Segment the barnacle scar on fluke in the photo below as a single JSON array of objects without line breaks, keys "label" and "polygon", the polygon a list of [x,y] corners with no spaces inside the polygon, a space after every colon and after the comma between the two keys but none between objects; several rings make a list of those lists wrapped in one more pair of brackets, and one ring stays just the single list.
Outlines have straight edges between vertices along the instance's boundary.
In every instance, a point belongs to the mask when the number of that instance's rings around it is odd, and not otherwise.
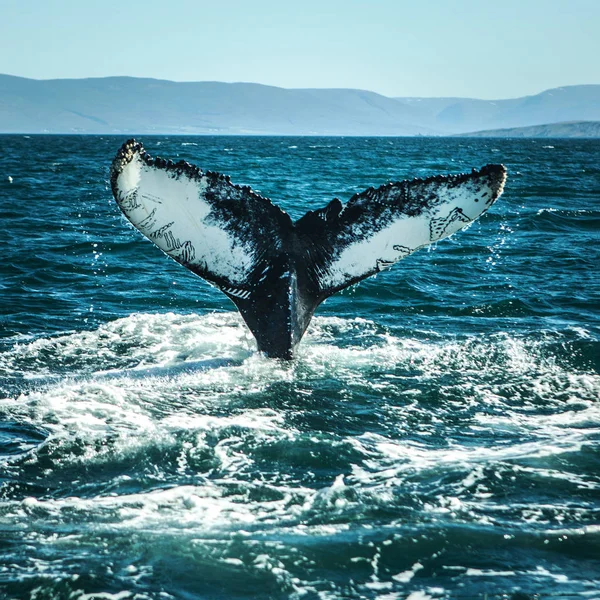
[{"label": "barnacle scar on fluke", "polygon": [[224,175],[202,170],[184,161],[176,162],[150,157],[139,142],[130,139],[118,151],[111,168],[111,184],[115,199],[129,221],[166,254],[218,288],[232,300],[256,339],[259,350],[272,357],[289,359],[304,333],[316,308],[327,297],[386,268],[420,248],[455,233],[484,213],[502,193],[506,177],[504,165],[487,165],[468,174],[444,175],[386,184],[355,195],[345,204],[335,198],[325,207],[308,213],[295,222],[281,209],[246,186],[235,185]]}]

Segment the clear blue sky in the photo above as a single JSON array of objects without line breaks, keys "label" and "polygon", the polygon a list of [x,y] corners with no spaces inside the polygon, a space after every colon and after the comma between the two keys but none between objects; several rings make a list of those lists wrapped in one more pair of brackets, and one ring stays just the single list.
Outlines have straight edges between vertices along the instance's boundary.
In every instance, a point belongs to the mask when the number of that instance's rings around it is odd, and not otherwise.
[{"label": "clear blue sky", "polygon": [[531,94],[556,86],[600,82],[600,0],[296,0],[223,0],[211,2],[188,0],[0,0],[0,73],[43,79],[129,75],[185,81],[249,81],[285,87],[352,87],[372,90],[390,96],[463,96],[494,99]]}]

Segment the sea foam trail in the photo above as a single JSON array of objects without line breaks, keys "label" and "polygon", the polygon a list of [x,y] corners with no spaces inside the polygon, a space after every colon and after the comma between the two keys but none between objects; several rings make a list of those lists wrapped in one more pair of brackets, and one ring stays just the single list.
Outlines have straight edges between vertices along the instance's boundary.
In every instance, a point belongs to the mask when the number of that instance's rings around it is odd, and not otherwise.
[{"label": "sea foam trail", "polygon": [[[395,396],[412,398],[428,392],[428,383],[436,382],[438,392],[467,394],[487,405],[484,417],[489,413],[509,426],[508,417],[497,414],[506,406],[516,409],[522,421],[538,401],[576,410],[598,397],[598,375],[573,367],[550,351],[561,341],[557,336],[517,337],[506,334],[447,339],[425,334],[424,339],[404,338],[368,320],[316,317],[297,359],[289,364],[269,360],[256,353],[251,336],[236,313],[217,313],[201,316],[168,314],[137,314],[102,325],[97,330],[61,335],[17,344],[0,354],[0,369],[4,376],[39,381],[39,389],[24,397],[50,397],[53,389],[70,390],[77,396],[79,389],[118,389],[125,393],[130,388],[166,394],[166,399],[176,399],[186,385],[197,387],[196,399],[204,399],[202,392],[210,390],[220,394],[252,390],[255,384],[265,388],[285,380],[292,387],[310,381],[317,393],[321,384],[327,386],[328,375],[358,388],[386,389]],[[563,410],[551,417],[557,422],[562,418]],[[573,333],[585,340],[587,333],[582,331]],[[468,410],[468,397],[459,409]],[[417,383],[425,388],[417,389],[410,386]]]},{"label": "sea foam trail", "polygon": [[[519,538],[514,551],[573,543],[598,544],[597,511],[590,502],[600,491],[600,479],[585,472],[572,457],[598,450],[600,377],[560,361],[548,350],[557,340],[502,334],[457,339],[424,334],[423,339],[401,337],[369,320],[316,317],[294,362],[268,360],[255,352],[253,341],[237,314],[182,315],[168,314],[135,314],[103,325],[99,329],[18,343],[0,355],[3,372],[29,380],[31,390],[0,400],[0,413],[20,435],[19,449],[3,459],[0,510],[0,528],[34,539],[55,556],[86,555],[103,538],[117,563],[143,553],[145,567],[139,572],[134,563],[118,575],[124,586],[153,580],[152,565],[167,562],[173,570],[196,569],[209,581],[213,568],[262,588],[271,586],[299,597],[323,588],[314,577],[344,565],[358,567],[356,589],[364,593],[404,591],[422,575],[436,549],[453,539],[460,545],[477,528],[479,551]],[[520,568],[493,575],[508,580],[525,575],[539,580],[541,588],[571,573],[540,571],[527,559]],[[492,576],[474,566],[457,568],[456,559],[449,556],[446,584]],[[48,568],[65,577],[73,567],[37,556],[24,570],[31,575]],[[345,548],[333,565],[322,559],[326,546]],[[534,506],[523,497],[534,489],[539,497]],[[319,549],[319,567],[309,557]]]},{"label": "sea foam trail", "polygon": [[[540,461],[549,456],[578,451],[598,433],[600,376],[568,368],[545,356],[543,340],[518,339],[505,335],[457,340],[402,339],[364,319],[316,318],[297,360],[290,364],[269,360],[253,352],[251,339],[236,314],[197,315],[134,315],[90,331],[21,343],[0,356],[3,370],[24,377],[41,377],[37,367],[41,360],[46,368],[38,388],[0,401],[0,409],[5,418],[49,431],[45,444],[28,452],[29,459],[39,451],[56,453],[61,465],[117,461],[116,456],[143,454],[144,449],[172,447],[171,454],[201,451],[208,435],[224,443],[228,432],[241,430],[241,452],[204,449],[221,468],[233,459],[231,476],[236,476],[241,464],[253,464],[252,451],[268,453],[262,435],[273,445],[292,445],[313,430],[310,446],[342,444],[356,460],[346,473],[356,480],[374,482],[406,472],[424,473],[432,469],[481,469],[484,464],[505,461]],[[431,444],[429,439],[440,435],[447,442]],[[362,413],[367,421],[359,426],[355,415]],[[335,427],[327,412],[338,412]],[[215,363],[215,353],[230,361]],[[62,375],[66,361],[69,365],[69,376]],[[486,447],[478,447],[477,439],[485,439]]]}]

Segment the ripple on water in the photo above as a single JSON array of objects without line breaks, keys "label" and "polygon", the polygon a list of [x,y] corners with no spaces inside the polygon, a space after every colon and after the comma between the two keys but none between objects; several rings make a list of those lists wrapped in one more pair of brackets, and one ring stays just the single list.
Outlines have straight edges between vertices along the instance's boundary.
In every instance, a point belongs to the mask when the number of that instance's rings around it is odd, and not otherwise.
[{"label": "ripple on water", "polygon": [[[544,592],[564,576],[572,583],[580,576],[566,561],[560,571],[538,570],[535,558],[551,551],[574,559],[585,570],[591,549],[599,543],[597,498],[600,480],[588,467],[597,460],[600,378],[548,353],[557,336],[519,337],[507,334],[463,338],[405,338],[369,320],[316,317],[293,363],[271,361],[253,352],[254,343],[235,313],[207,315],[135,314],[88,331],[20,342],[0,355],[0,367],[13,377],[35,378],[36,387],[0,401],[0,411],[8,423],[0,435],[5,447],[0,488],[0,525],[16,545],[11,559],[32,581],[48,568],[64,586],[80,564],[106,582],[106,567],[91,549],[104,544],[112,573],[108,580],[150,592],[160,570],[167,568],[180,576],[180,593],[200,591],[198,580],[185,572],[202,573],[204,589],[220,589],[213,572],[229,577],[228,592],[267,589],[273,593],[340,597],[329,581],[339,569],[353,569],[352,595],[403,594],[440,587],[434,598],[467,578],[471,589],[484,589],[486,576],[510,583],[526,578]],[[17,548],[26,541],[35,542],[33,554],[25,559]],[[488,569],[492,555],[505,567],[499,571]],[[578,590],[587,589],[582,576]]]}]

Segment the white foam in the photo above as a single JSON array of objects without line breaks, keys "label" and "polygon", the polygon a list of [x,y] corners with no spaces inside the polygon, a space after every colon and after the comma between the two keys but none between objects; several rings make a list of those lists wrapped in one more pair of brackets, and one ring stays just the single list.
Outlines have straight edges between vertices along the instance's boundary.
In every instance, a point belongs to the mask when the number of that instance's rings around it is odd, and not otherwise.
[{"label": "white foam", "polygon": [[412,592],[406,597],[406,600],[433,600],[433,596],[431,596],[424,591],[420,590],[422,591],[418,591]]},{"label": "white foam", "polygon": [[[568,499],[549,506],[509,505],[488,487],[490,472],[500,477],[530,477],[586,490],[597,490],[598,482],[577,473],[558,471],[554,457],[581,450],[598,434],[600,376],[573,372],[546,357],[537,343],[504,335],[457,340],[400,338],[367,320],[317,316],[300,348],[298,359],[288,364],[256,355],[251,338],[237,313],[178,315],[169,313],[132,315],[89,331],[20,343],[0,356],[0,365],[24,376],[44,366],[56,378],[16,398],[0,399],[0,409],[7,420],[21,421],[49,431],[48,441],[23,456],[8,457],[8,465],[34,464],[43,448],[48,468],[38,476],[66,482],[73,472],[97,473],[114,464],[143,464],[146,455],[166,457],[154,466],[144,491],[111,495],[111,490],[139,484],[128,471],[116,476],[109,486],[89,498],[75,490],[71,497],[7,500],[0,503],[0,524],[52,536],[55,529],[94,520],[94,533],[154,532],[160,538],[229,539],[231,535],[252,536],[255,530],[277,537],[283,528],[297,536],[345,538],[361,512],[392,502],[398,489],[409,493],[421,482],[444,476],[451,480],[419,505],[426,518],[493,524],[511,510],[520,510],[525,523],[548,523],[547,511],[570,514],[585,523],[586,512],[574,513]],[[322,431],[309,436],[298,422],[304,411],[317,411],[313,398],[333,380],[353,409],[356,398],[363,404],[373,392],[371,407],[379,421],[377,432],[349,433]],[[271,448],[290,449],[291,461],[298,442],[302,452],[328,447],[349,452],[354,458],[320,490],[292,471],[273,473],[257,464]],[[445,446],[428,444],[423,434],[429,428],[438,435],[446,419],[454,419],[458,410],[465,416],[464,429],[479,427],[467,443],[451,438]],[[546,414],[515,400],[515,394],[534,394]],[[422,398],[433,385],[441,398],[434,411]],[[419,562],[395,575],[399,583],[415,576]],[[587,535],[584,526],[578,531],[565,527],[565,535]],[[232,359],[228,364],[212,364],[216,356]],[[340,407],[322,407],[324,418]],[[477,443],[477,435],[488,436],[485,443]],[[64,378],[64,364],[72,365]],[[270,393],[282,386],[284,394]]]},{"label": "white foam", "polygon": [[412,566],[410,570],[402,572],[392,576],[392,579],[401,583],[409,583],[418,571],[424,568],[423,565],[418,562]]},{"label": "white foam", "polygon": [[512,570],[501,571],[490,569],[484,570],[472,568],[468,568],[464,574],[468,576],[485,577],[507,577],[516,575],[516,572]]},{"label": "white foam", "polygon": [[162,367],[181,366],[217,357],[237,359],[245,358],[255,350],[255,342],[237,312],[207,314],[200,316],[169,313],[159,314],[135,313],[127,317],[101,325],[97,330],[77,332],[23,342],[19,339],[11,350],[0,354],[0,369],[27,378],[37,378],[50,376],[58,372],[62,375],[67,367],[71,376],[89,373],[118,371],[124,368],[146,369],[152,367]]}]

